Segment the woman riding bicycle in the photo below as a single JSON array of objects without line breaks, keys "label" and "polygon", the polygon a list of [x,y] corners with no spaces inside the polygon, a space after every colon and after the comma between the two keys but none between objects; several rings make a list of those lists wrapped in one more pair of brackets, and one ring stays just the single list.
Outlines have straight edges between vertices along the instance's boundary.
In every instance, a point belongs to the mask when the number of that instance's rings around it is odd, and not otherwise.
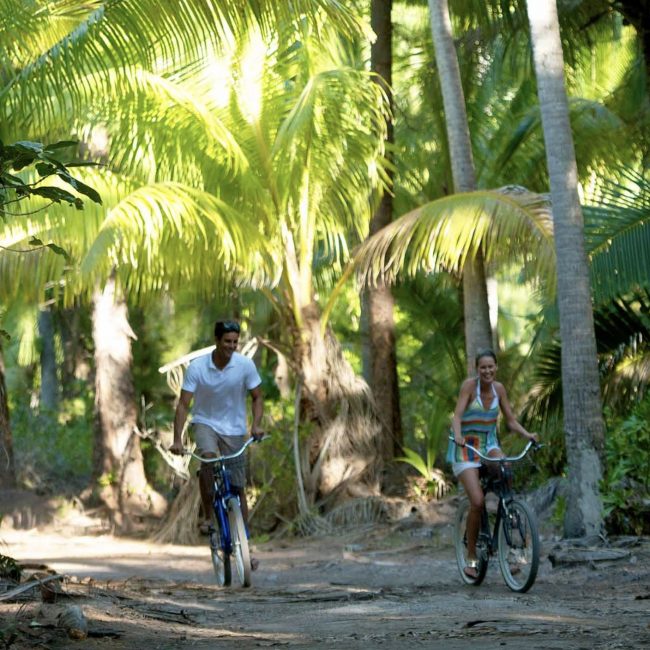
[{"label": "woman riding bicycle", "polygon": [[476,546],[484,497],[479,478],[480,459],[463,445],[468,443],[486,455],[496,458],[503,457],[497,437],[497,421],[501,409],[509,429],[518,433],[528,439],[537,440],[537,435],[529,432],[516,420],[503,385],[495,380],[497,365],[495,353],[491,350],[483,350],[476,355],[477,377],[466,379],[461,386],[452,421],[454,442],[450,441],[447,456],[448,462],[452,463],[452,470],[463,486],[470,503],[470,510],[467,520],[467,543],[468,555],[465,573],[472,578],[477,576],[477,564]]}]

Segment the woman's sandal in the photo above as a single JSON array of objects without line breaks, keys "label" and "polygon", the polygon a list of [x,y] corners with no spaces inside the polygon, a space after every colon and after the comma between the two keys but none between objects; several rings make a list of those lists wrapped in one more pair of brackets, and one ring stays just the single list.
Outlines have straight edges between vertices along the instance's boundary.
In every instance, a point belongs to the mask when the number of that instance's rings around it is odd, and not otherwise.
[{"label": "woman's sandal", "polygon": [[479,564],[477,559],[471,559],[467,561],[465,568],[464,566],[464,574],[470,578],[476,579],[478,576],[478,568]]}]

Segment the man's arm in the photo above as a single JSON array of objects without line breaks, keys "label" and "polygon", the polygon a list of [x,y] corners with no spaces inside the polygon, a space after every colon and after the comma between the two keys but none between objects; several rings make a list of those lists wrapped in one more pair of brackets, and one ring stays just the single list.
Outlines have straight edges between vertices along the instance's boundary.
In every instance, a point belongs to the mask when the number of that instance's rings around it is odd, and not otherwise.
[{"label": "man's arm", "polygon": [[193,393],[185,390],[181,390],[181,394],[176,409],[174,421],[174,439],[173,443],[169,449],[172,453],[179,454],[183,452],[183,446],[182,437],[184,426],[188,416],[193,395]]},{"label": "man's arm", "polygon": [[261,426],[262,417],[263,415],[264,405],[262,392],[259,386],[250,391],[252,399],[252,412],[253,420],[251,428],[251,435],[256,439],[262,438],[265,433]]}]

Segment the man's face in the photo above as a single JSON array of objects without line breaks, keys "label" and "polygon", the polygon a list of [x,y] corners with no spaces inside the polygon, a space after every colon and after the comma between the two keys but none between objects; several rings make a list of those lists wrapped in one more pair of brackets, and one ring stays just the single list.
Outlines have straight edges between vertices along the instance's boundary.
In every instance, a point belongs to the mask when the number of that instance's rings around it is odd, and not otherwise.
[{"label": "man's face", "polygon": [[233,352],[237,350],[239,338],[239,333],[235,332],[228,332],[223,335],[221,339],[217,339],[216,343],[218,348],[225,358],[230,358]]}]

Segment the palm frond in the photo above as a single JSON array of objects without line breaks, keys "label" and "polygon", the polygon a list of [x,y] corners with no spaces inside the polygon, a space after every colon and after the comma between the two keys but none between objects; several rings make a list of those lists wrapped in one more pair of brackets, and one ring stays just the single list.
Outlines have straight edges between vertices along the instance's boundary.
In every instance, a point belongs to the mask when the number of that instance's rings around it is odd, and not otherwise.
[{"label": "palm frond", "polygon": [[401,217],[365,241],[357,250],[354,256],[359,282],[372,285],[380,281],[392,282],[402,273],[410,277],[419,271],[449,270],[460,271],[468,255],[482,246],[488,262],[499,255],[501,259],[525,259],[536,268],[536,272],[552,275],[554,267],[554,251],[552,241],[552,221],[547,197],[528,192],[522,188],[507,187],[496,190],[489,190],[458,194],[436,200]]},{"label": "palm frond", "polygon": [[620,182],[610,181],[599,187],[597,195],[592,198],[592,204],[584,207],[586,246],[591,259],[591,273],[594,298],[597,304],[604,304],[620,295],[650,287],[650,198],[650,183],[644,176],[629,169],[619,170]]},{"label": "palm frond", "polygon": [[243,215],[211,194],[173,183],[140,187],[112,208],[81,264],[81,275],[105,277],[111,267],[115,267],[125,287],[136,295],[158,291],[169,286],[181,286],[185,283],[192,283],[197,291],[205,295],[225,286],[239,283],[254,287],[274,283],[267,243],[260,231]]}]

